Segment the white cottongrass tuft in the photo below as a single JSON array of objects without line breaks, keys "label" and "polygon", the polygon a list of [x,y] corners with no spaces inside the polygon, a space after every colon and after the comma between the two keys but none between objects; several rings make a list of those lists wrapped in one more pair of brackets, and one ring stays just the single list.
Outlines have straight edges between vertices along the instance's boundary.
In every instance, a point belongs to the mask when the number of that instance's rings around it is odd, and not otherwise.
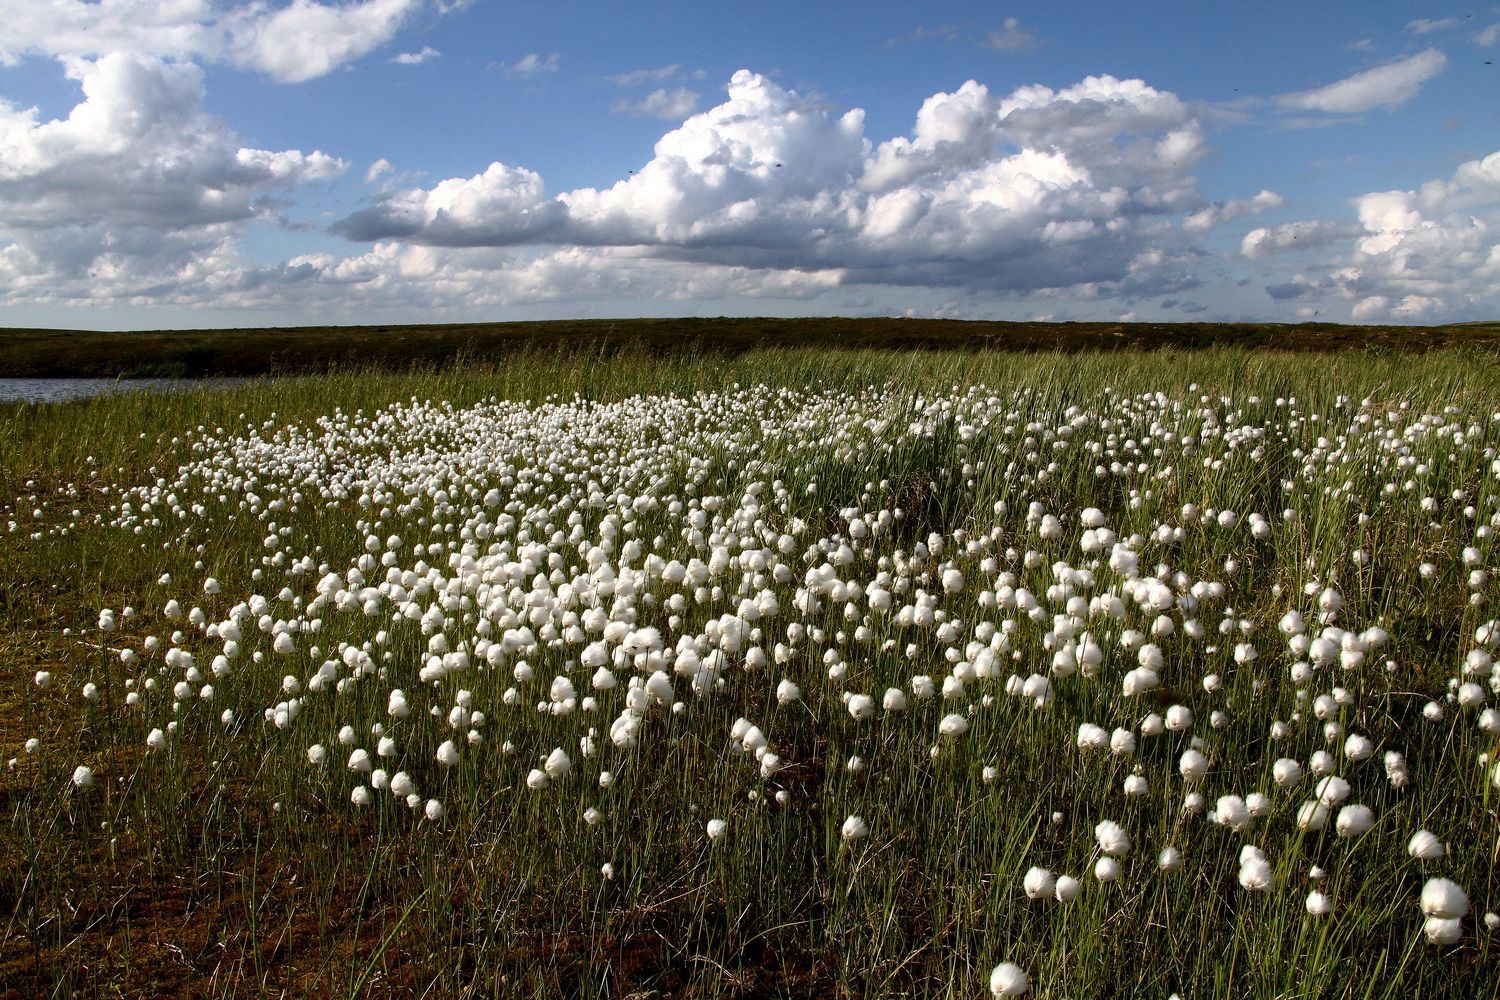
[{"label": "white cottongrass tuft", "polygon": [[1028,976],[1017,964],[1005,962],[996,966],[992,971],[989,978],[989,987],[993,996],[999,998],[1023,996],[1030,991],[1030,981]]},{"label": "white cottongrass tuft", "polygon": [[841,829],[841,836],[846,841],[855,841],[865,839],[869,834],[869,828],[865,820],[860,815],[850,815],[843,823]]},{"label": "white cottongrass tuft", "polygon": [[1273,778],[1277,785],[1283,787],[1289,787],[1298,783],[1301,779],[1303,772],[1302,766],[1298,761],[1288,758],[1280,758],[1273,765]]},{"label": "white cottongrass tuft", "polygon": [[941,736],[954,737],[962,735],[969,730],[969,721],[960,714],[954,713],[946,715],[939,723],[939,732]]},{"label": "white cottongrass tuft", "polygon": [[1056,888],[1056,883],[1051,873],[1039,867],[1033,866],[1025,873],[1023,880],[1023,888],[1028,898],[1035,900],[1052,896]]},{"label": "white cottongrass tuft", "polygon": [[1456,944],[1462,937],[1462,921],[1457,918],[1447,918],[1432,916],[1424,920],[1424,931],[1430,944],[1445,946]]},{"label": "white cottongrass tuft", "polygon": [[1352,787],[1346,779],[1336,775],[1331,775],[1321,779],[1315,787],[1315,791],[1321,804],[1332,806],[1342,803],[1351,793]]},{"label": "white cottongrass tuft", "polygon": [[1128,833],[1119,824],[1109,820],[1103,820],[1095,826],[1095,836],[1100,849],[1107,855],[1125,855],[1131,850],[1131,840]]},{"label": "white cottongrass tuft", "polygon": [[1206,757],[1200,752],[1194,749],[1188,749],[1182,754],[1179,760],[1179,771],[1185,781],[1194,782],[1201,779],[1208,772],[1208,762]]},{"label": "white cottongrass tuft", "polygon": [[1431,878],[1424,884],[1420,898],[1420,909],[1425,916],[1447,919],[1460,919],[1470,911],[1470,901],[1464,890],[1454,882],[1445,878]]},{"label": "white cottongrass tuft", "polygon": [[1250,811],[1245,802],[1239,795],[1226,795],[1219,798],[1216,803],[1213,818],[1214,822],[1227,827],[1236,832],[1244,830],[1249,824],[1252,818]]},{"label": "white cottongrass tuft", "polygon": [[1433,834],[1425,829],[1420,829],[1411,836],[1407,846],[1407,852],[1411,857],[1423,860],[1435,860],[1444,856],[1446,852],[1446,845]]},{"label": "white cottongrass tuft", "polygon": [[571,770],[573,765],[569,756],[562,748],[558,747],[551,752],[543,765],[543,769],[551,780],[556,781],[566,777]]},{"label": "white cottongrass tuft", "polygon": [[1369,831],[1375,825],[1375,815],[1370,807],[1360,804],[1353,804],[1343,807],[1339,812],[1335,821],[1336,832],[1341,837],[1358,837]]},{"label": "white cottongrass tuft", "polygon": [[1272,887],[1273,881],[1272,869],[1261,851],[1253,845],[1247,845],[1241,850],[1238,880],[1241,886],[1248,891],[1267,891]]},{"label": "white cottongrass tuft", "polygon": [[1296,824],[1299,829],[1305,831],[1316,831],[1324,829],[1328,821],[1330,811],[1328,806],[1321,802],[1315,801],[1306,801],[1299,806],[1296,818]]}]

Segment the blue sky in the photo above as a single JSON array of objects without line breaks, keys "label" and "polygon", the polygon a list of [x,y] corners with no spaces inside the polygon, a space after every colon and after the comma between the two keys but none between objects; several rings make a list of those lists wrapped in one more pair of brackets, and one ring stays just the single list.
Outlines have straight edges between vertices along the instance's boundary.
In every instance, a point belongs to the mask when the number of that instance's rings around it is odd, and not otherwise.
[{"label": "blue sky", "polygon": [[0,23],[0,299],[6,324],[110,328],[696,314],[900,314],[995,318],[1443,322],[1500,316],[1500,6],[1444,10],[1413,4],[1244,4],[1225,14],[1201,4],[683,4],[519,3],[389,0],[232,3],[222,0],[31,0]]}]

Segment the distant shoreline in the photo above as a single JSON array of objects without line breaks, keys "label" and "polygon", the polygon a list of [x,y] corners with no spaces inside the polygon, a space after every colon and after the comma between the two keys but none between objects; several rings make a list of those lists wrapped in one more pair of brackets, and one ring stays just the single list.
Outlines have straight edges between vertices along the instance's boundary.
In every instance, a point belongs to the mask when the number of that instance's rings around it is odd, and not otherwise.
[{"label": "distant shoreline", "polygon": [[407,325],[321,326],[114,332],[0,328],[0,376],[15,378],[186,378],[310,374],[353,368],[398,371],[463,363],[495,364],[521,353],[737,354],[756,349],[815,349],[834,346],[844,349],[1058,352],[1225,348],[1313,352],[1359,351],[1394,353],[1465,347],[1500,352],[1500,321],[1437,326],[1215,323],[1003,322],[892,318],[672,318]]}]

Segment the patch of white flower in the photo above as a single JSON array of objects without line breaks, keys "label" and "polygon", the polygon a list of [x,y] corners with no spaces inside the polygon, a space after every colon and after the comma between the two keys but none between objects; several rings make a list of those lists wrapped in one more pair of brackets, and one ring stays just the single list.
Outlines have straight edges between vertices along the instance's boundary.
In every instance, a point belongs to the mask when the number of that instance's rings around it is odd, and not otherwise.
[{"label": "patch of white flower", "polygon": [[[1497,422],[1345,399],[1319,413],[1299,401],[1105,394],[1055,413],[1027,394],[976,387],[912,396],[874,388],[856,395],[749,386],[688,396],[485,402],[466,408],[420,401],[317,420],[188,434],[188,461],[150,484],[123,490],[101,526],[182,548],[225,524],[250,531],[258,563],[162,576],[140,613],[97,615],[115,665],[91,678],[35,672],[35,698],[84,695],[86,712],[119,711],[151,768],[195,752],[199,732],[252,729],[271,754],[300,755],[298,779],[337,790],[326,801],[450,829],[482,796],[520,796],[542,815],[582,817],[584,830],[636,821],[623,806],[664,811],[683,804],[618,791],[650,784],[650,766],[721,792],[692,822],[716,851],[736,851],[759,835],[751,811],[817,818],[832,845],[855,856],[901,834],[890,822],[935,788],[954,789],[975,815],[1004,816],[1062,777],[1078,799],[1054,818],[1055,854],[1023,871],[1020,890],[1040,907],[1202,871],[1208,882],[1238,870],[1238,886],[1334,921],[1361,902],[1352,890],[1307,890],[1271,861],[1303,855],[1329,866],[1387,833],[1442,823],[1402,805],[1426,781],[1476,796],[1500,771],[1487,753],[1500,729],[1500,625],[1492,616]],[[1409,671],[1410,637],[1368,597],[1376,570],[1403,586],[1432,589],[1446,573],[1464,593],[1454,659]],[[1419,897],[1423,932],[1434,945],[1461,941],[1471,901],[1449,875],[1453,848],[1419,828],[1397,861],[1433,873]],[[1300,546],[1317,517],[1341,534],[1336,564],[1314,560],[1272,574],[1262,553],[1282,540]],[[1436,538],[1439,512],[1465,527],[1462,549],[1384,550],[1373,527],[1400,522]],[[1029,974],[1006,961],[988,979],[996,997],[1028,993]],[[1475,492],[1446,500],[1424,494],[1438,464]],[[1418,727],[1453,737],[1451,756],[1412,756]],[[946,520],[923,521],[935,472],[948,484]],[[900,456],[941,447],[938,465],[916,477]],[[70,782],[81,795],[95,782],[94,766],[78,764]]]}]

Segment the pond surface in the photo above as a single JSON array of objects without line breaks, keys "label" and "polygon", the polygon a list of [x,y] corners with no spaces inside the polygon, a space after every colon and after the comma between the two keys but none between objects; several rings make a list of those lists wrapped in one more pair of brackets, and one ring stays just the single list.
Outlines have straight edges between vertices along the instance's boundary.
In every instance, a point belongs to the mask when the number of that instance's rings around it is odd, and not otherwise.
[{"label": "pond surface", "polygon": [[239,384],[248,380],[241,378],[196,379],[160,378],[127,379],[91,378],[0,378],[0,403],[21,402],[54,402],[87,398],[102,394],[137,391],[158,392],[182,391],[211,386],[219,387]]}]

